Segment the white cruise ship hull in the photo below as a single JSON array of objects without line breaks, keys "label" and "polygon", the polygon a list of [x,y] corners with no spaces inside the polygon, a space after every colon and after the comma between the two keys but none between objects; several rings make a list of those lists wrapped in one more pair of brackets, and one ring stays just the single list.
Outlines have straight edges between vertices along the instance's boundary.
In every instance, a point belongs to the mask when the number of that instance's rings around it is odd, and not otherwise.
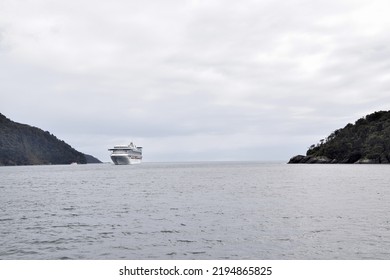
[{"label": "white cruise ship hull", "polygon": [[138,159],[132,158],[127,155],[111,155],[111,158],[114,164],[117,165],[126,165],[135,164],[139,164],[141,163],[141,159]]}]

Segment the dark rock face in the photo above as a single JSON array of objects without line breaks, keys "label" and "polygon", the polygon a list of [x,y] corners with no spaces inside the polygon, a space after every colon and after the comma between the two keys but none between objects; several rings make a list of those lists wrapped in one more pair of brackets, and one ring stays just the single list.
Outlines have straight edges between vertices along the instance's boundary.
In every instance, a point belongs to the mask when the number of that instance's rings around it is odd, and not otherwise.
[{"label": "dark rock face", "polygon": [[305,163],[307,160],[305,156],[301,155],[297,155],[293,157],[289,160],[289,162],[287,163],[292,164],[301,163]]},{"label": "dark rock face", "polygon": [[14,122],[0,114],[0,165],[28,165],[51,164],[69,164],[74,162],[82,164],[87,163],[87,159],[84,154],[76,150],[66,143],[48,132],[28,125]]},{"label": "dark rock face", "polygon": [[335,159],[330,159],[326,157],[322,156],[316,157],[312,156],[308,156],[298,155],[293,157],[289,160],[288,164],[306,164],[304,163],[311,164],[331,164],[342,163],[346,164],[350,163],[357,164],[371,164],[390,163],[386,160],[388,159],[382,159],[385,160],[381,162],[377,160],[362,158],[356,161],[351,161],[350,159],[346,159],[342,161],[338,161]]},{"label": "dark rock face", "polygon": [[305,163],[321,164],[330,163],[335,163],[334,160],[332,160],[324,156],[316,157],[312,156],[308,156],[298,155],[291,158],[288,163],[290,164]]}]

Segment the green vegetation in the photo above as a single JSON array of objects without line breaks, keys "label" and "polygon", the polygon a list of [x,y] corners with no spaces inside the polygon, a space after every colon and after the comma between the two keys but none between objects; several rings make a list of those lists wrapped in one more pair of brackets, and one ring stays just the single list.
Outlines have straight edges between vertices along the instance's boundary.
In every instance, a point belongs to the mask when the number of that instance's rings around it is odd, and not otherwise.
[{"label": "green vegetation", "polygon": [[69,145],[48,132],[35,127],[24,124],[17,123],[10,120],[0,113],[0,165],[24,165],[47,164],[69,164],[74,162],[83,164],[87,163],[87,157],[89,162],[90,158],[82,153],[75,150]]},{"label": "green vegetation", "polygon": [[356,121],[355,124],[348,124],[343,128],[332,132],[326,139],[322,139],[319,143],[310,147],[307,152],[306,157],[299,159],[301,162],[320,158],[327,163],[390,163],[390,111],[380,111],[368,115]]}]

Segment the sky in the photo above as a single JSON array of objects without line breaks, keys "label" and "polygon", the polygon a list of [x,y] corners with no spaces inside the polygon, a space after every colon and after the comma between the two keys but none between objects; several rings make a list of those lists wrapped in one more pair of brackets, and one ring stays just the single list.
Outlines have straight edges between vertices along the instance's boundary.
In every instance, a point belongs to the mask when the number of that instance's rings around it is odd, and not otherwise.
[{"label": "sky", "polygon": [[386,0],[244,0],[240,1],[226,0],[115,0],[111,1],[93,0],[0,0],[0,112],[15,121],[29,124],[50,132],[79,151],[96,156],[103,161],[110,161],[108,149],[115,145],[132,142],[143,147],[144,161],[155,162],[186,161],[261,161],[278,160],[285,161],[297,154],[305,154],[307,148],[332,132],[374,111],[390,110],[390,2]]}]

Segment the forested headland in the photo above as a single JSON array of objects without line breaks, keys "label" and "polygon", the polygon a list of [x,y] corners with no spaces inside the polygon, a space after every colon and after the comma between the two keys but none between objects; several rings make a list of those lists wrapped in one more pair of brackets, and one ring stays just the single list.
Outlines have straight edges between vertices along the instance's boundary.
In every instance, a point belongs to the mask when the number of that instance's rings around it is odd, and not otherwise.
[{"label": "forested headland", "polygon": [[319,143],[311,145],[305,155],[298,155],[290,159],[289,163],[390,163],[390,111],[379,111],[368,115],[359,119],[353,124],[349,123],[344,128],[338,129],[333,132],[327,137],[319,141]]},{"label": "forested headland", "polygon": [[0,113],[0,165],[28,165],[51,164],[64,164],[77,163],[81,164],[90,163],[99,163],[99,160],[89,155],[86,155],[76,150],[66,143],[47,131],[26,124],[16,123]]}]

